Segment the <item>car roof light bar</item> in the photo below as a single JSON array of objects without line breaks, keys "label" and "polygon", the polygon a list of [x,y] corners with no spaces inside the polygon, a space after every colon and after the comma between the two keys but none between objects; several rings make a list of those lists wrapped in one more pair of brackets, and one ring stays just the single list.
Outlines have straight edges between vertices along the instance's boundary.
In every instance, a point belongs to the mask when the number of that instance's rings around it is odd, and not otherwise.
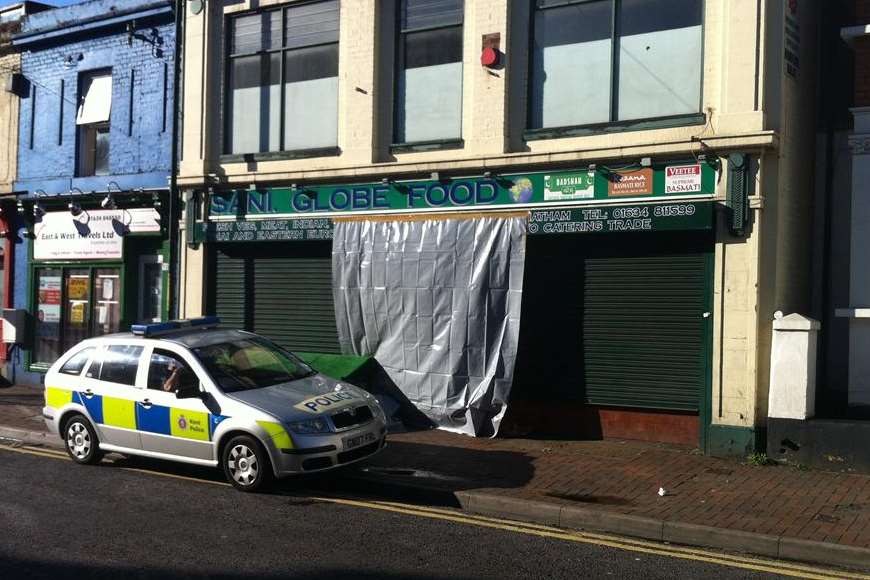
[{"label": "car roof light bar", "polygon": [[220,324],[220,319],[216,316],[208,316],[193,319],[169,321],[164,323],[142,324],[136,324],[131,326],[131,332],[135,335],[147,337],[152,337],[187,328],[206,328],[216,326]]}]

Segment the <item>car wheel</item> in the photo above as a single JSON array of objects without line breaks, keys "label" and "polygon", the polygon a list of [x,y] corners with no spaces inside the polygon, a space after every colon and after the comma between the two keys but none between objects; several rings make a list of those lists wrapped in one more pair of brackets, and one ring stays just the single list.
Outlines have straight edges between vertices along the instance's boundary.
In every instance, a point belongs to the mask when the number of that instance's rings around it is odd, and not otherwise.
[{"label": "car wheel", "polygon": [[73,461],[80,464],[98,464],[103,455],[99,448],[99,441],[93,428],[88,420],[84,416],[76,414],[66,421],[63,431],[64,435],[65,449]]},{"label": "car wheel", "polygon": [[224,448],[222,456],[222,465],[227,479],[233,486],[242,491],[253,492],[264,488],[273,480],[272,468],[267,453],[261,444],[250,436],[238,436],[231,439]]}]

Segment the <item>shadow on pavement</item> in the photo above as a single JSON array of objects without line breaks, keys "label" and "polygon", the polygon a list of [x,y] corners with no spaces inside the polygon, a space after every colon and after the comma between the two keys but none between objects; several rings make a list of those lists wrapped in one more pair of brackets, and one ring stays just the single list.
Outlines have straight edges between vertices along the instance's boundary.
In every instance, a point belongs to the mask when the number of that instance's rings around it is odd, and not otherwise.
[{"label": "shadow on pavement", "polygon": [[44,395],[41,393],[29,394],[3,394],[3,396],[0,400],[0,405],[5,406],[32,406],[41,409],[44,399]]},{"label": "shadow on pavement", "polygon": [[[332,471],[288,477],[275,483],[267,493],[286,495],[304,495],[331,494],[454,507],[460,506],[453,492],[487,488],[522,488],[532,479],[534,472],[532,457],[520,452],[470,449],[437,445],[402,442],[389,442],[387,447],[379,454],[368,460]],[[139,457],[125,457],[110,455],[105,467],[145,469],[172,475],[214,482],[225,482],[223,472],[218,469]]]}]

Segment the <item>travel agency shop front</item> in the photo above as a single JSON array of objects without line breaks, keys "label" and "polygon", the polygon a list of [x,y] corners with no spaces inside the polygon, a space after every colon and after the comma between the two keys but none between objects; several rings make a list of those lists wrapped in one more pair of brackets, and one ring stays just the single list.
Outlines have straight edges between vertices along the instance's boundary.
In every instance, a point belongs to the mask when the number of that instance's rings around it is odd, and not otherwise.
[{"label": "travel agency shop front", "polygon": [[160,209],[163,204],[155,192],[120,192],[98,195],[23,199],[18,203],[27,260],[21,260],[26,270],[21,295],[15,298],[27,312],[30,322],[19,331],[17,363],[18,382],[39,382],[39,376],[68,349],[84,339],[125,330],[138,321],[159,321],[165,319],[168,304],[166,294],[169,259],[166,233]]},{"label": "travel agency shop front", "polygon": [[727,202],[720,161],[692,158],[622,167],[561,167],[525,173],[430,176],[426,179],[344,184],[312,184],[211,191],[203,194],[198,215],[188,211],[187,238],[191,248],[204,243],[202,312],[220,316],[225,324],[264,334],[290,349],[305,352],[374,356],[404,396],[438,426],[479,436],[502,431],[582,437],[625,437],[705,446],[710,417],[717,309],[714,299],[716,231],[740,226],[748,211],[747,156],[735,155],[729,165],[742,179],[732,179],[734,192]]}]

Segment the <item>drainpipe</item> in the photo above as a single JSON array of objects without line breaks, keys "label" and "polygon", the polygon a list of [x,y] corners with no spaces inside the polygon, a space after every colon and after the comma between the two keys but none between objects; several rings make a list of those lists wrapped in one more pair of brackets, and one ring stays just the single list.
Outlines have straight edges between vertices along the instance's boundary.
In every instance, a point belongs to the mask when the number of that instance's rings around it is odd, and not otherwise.
[{"label": "drainpipe", "polygon": [[181,121],[181,74],[184,33],[184,20],[185,0],[175,0],[175,43],[173,79],[173,122],[171,146],[171,171],[170,180],[168,241],[170,249],[169,291],[169,318],[174,319],[178,317],[179,284],[180,274],[179,216],[180,200],[177,182],[179,167],[179,136]]}]

